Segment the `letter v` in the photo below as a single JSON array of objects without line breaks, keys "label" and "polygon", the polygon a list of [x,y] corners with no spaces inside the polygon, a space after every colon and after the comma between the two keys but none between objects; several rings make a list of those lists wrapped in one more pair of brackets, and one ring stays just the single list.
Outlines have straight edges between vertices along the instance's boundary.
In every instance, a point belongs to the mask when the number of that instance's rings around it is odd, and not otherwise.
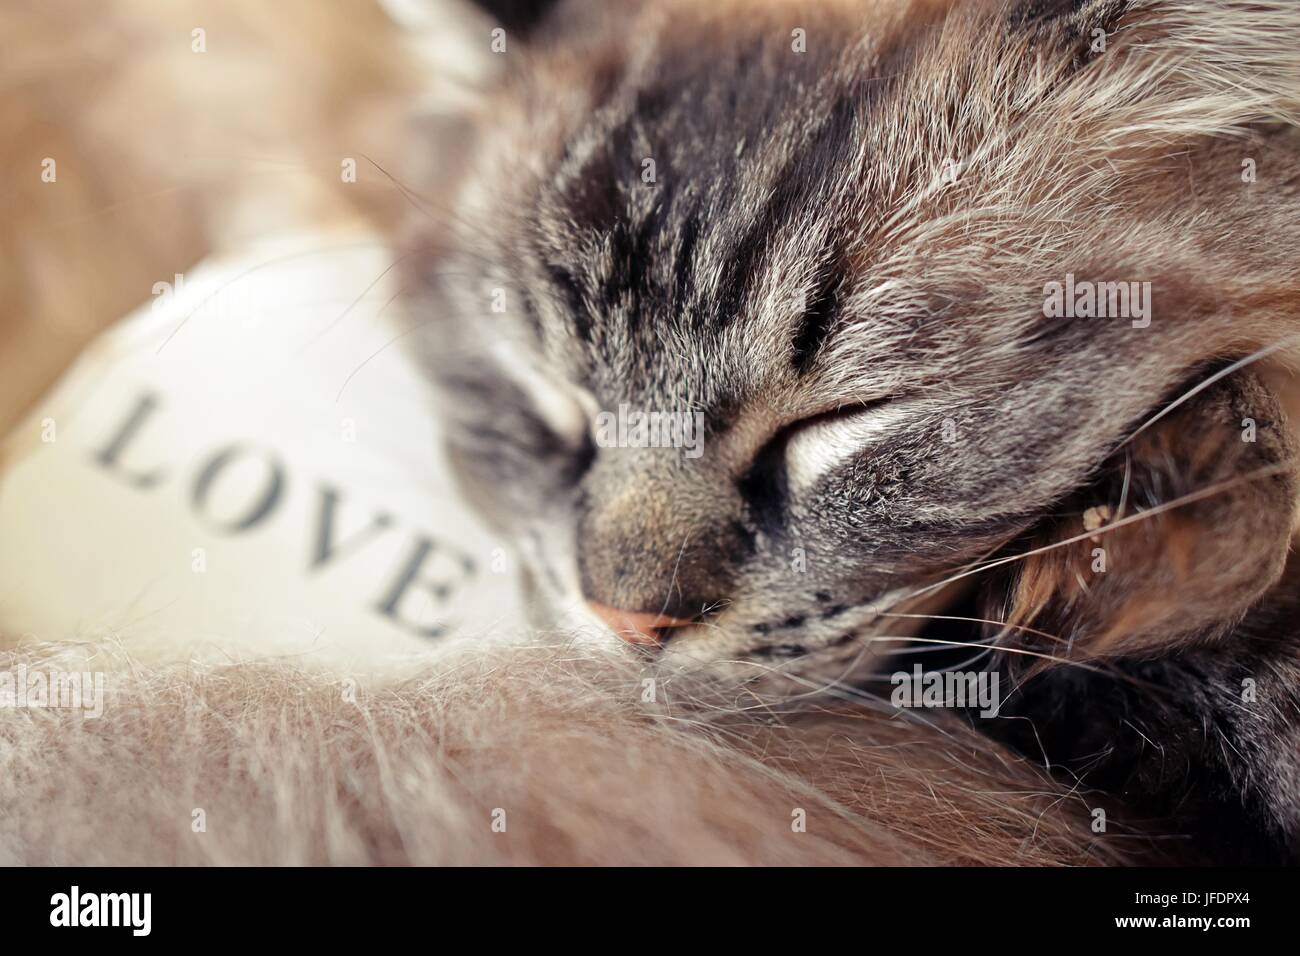
[{"label": "letter v", "polygon": [[336,489],[323,485],[319,487],[320,505],[315,543],[309,570],[317,570],[331,562],[343,551],[354,552],[366,542],[373,539],[375,535],[391,527],[393,523],[392,516],[382,511],[373,517],[369,526],[354,533],[346,542],[336,542],[334,536],[335,516],[341,496]]}]

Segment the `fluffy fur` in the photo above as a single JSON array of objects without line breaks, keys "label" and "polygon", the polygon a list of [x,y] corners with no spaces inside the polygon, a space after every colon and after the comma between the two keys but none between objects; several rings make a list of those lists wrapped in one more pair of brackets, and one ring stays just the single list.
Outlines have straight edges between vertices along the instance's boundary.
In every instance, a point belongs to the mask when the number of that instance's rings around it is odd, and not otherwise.
[{"label": "fluffy fur", "polygon": [[[346,678],[274,665],[239,665],[206,670],[125,668],[105,649],[91,657],[76,649],[0,654],[0,668],[110,668],[108,704],[99,720],[57,710],[0,710],[0,864],[851,864],[1091,865],[1151,858],[1151,849],[1117,818],[1105,834],[1093,834],[1088,802],[953,721],[938,729],[852,710],[817,710],[786,721],[704,707],[665,715],[642,703],[639,676],[622,658],[576,655],[570,648],[528,648],[465,657],[397,683],[361,683],[351,703]],[[795,808],[806,810],[806,833],[793,830]],[[505,833],[493,832],[493,810],[505,810]],[[195,809],[205,812],[206,832],[194,832]]]}]

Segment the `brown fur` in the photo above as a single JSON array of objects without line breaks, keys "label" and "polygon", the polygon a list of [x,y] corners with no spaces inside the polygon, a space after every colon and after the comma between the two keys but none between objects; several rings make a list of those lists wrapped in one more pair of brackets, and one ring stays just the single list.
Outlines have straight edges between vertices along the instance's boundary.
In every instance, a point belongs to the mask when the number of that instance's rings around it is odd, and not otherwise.
[{"label": "brown fur", "polygon": [[[1032,627],[1068,638],[1068,646],[1046,646],[1039,637],[1029,641],[1040,649],[1077,659],[1170,651],[1194,636],[1202,640],[1219,636],[1279,581],[1288,556],[1296,510],[1297,482],[1295,473],[1297,446],[1281,406],[1255,374],[1241,371],[1176,410],[1114,454],[1098,481],[1065,504],[1063,517],[1048,523],[1023,543],[1029,557],[1012,563],[1008,620],[1014,628]],[[1106,521],[1094,529],[1086,528],[1083,515],[1103,505]],[[1242,440],[1247,420],[1256,423],[1253,441]]]},{"label": "brown fur", "polygon": [[[737,714],[708,726],[687,713],[659,714],[640,702],[640,682],[624,660],[575,659],[571,650],[522,649],[471,656],[396,682],[362,681],[351,704],[344,675],[313,673],[285,665],[124,669],[103,649],[88,664],[77,648],[0,655],[0,668],[108,668],[109,702],[99,720],[64,711],[0,711],[0,863],[55,864],[890,864],[1056,865],[1124,862],[1143,849],[1114,822],[1104,836],[1091,833],[1088,803],[954,721],[929,728],[849,708],[804,715],[785,724]],[[806,833],[792,829],[795,809],[806,810]],[[493,832],[492,813],[505,810],[506,832]],[[206,833],[192,828],[196,808],[206,814]]]},{"label": "brown fur", "polygon": [[[414,84],[411,65],[394,28],[371,0],[344,0],[326,9],[310,0],[277,3],[273,12],[256,0],[214,4],[115,0],[91,18],[74,0],[8,5],[0,9],[0,31],[7,39],[0,102],[0,127],[8,147],[0,159],[0,204],[5,210],[0,244],[0,432],[7,431],[96,333],[150,297],[154,282],[169,281],[222,244],[256,235],[263,228],[305,221],[320,223],[361,211],[381,223],[392,221],[403,202],[390,183],[372,171],[349,189],[340,188],[340,156],[366,154],[391,163],[395,131]],[[208,52],[191,52],[191,29],[207,29]],[[56,161],[57,181],[41,182],[43,159]],[[243,200],[259,211],[251,219]]]}]

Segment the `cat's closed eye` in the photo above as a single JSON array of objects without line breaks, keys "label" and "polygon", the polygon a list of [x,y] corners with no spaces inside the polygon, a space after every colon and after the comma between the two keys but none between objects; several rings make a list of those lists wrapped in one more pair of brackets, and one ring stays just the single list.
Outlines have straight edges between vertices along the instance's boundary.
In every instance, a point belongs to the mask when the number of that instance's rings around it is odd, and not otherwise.
[{"label": "cat's closed eye", "polygon": [[870,401],[858,402],[801,419],[783,428],[775,440],[781,444],[783,459],[791,488],[798,490],[809,487],[825,474],[864,450],[902,420],[903,412],[901,405],[887,397]]},{"label": "cat's closed eye", "polygon": [[765,523],[775,522],[789,495],[806,490],[822,475],[866,448],[874,438],[882,434],[897,417],[891,407],[892,399],[883,397],[875,400],[856,402],[796,419],[781,426],[761,447],[739,481],[739,490],[757,517]]}]

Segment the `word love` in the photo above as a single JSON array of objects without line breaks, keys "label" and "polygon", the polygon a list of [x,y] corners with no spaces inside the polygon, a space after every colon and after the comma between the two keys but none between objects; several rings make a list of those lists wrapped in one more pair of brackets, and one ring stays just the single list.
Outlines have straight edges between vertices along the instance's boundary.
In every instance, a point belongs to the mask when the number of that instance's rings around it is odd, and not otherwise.
[{"label": "word love", "polygon": [[[406,544],[372,600],[371,609],[408,631],[426,639],[439,637],[446,631],[442,623],[422,624],[412,619],[412,608],[441,610],[476,573],[475,563],[468,555],[415,530],[403,535],[394,516],[382,511],[371,513],[368,521],[345,536],[338,531],[344,506],[342,491],[327,483],[318,483],[312,492],[315,501],[307,508],[308,526],[301,529],[305,539],[306,571],[314,575],[400,533]],[[228,537],[252,535],[271,525],[292,494],[286,466],[273,451],[238,442],[218,447],[195,463],[183,490],[186,504],[200,524],[212,533]],[[157,394],[143,393],[108,441],[94,453],[94,463],[121,482],[142,492],[154,492],[174,481],[175,469],[158,461],[163,445],[157,442],[150,448],[145,434],[163,404]]]}]

